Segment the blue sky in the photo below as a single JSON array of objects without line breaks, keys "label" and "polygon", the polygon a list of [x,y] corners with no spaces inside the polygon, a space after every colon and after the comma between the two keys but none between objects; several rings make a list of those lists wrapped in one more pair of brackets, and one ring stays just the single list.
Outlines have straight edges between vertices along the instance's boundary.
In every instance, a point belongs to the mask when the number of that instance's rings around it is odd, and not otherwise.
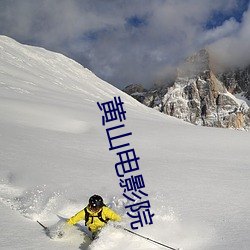
[{"label": "blue sky", "polygon": [[245,64],[250,63],[249,55],[250,47],[250,19],[249,0],[156,0],[70,0],[46,0],[42,1],[22,0],[0,0],[0,34],[9,36],[20,42],[43,47],[53,51],[62,53],[76,60],[103,79],[120,88],[132,83],[141,83],[148,87],[157,82],[164,82],[172,71],[183,59],[202,48],[210,48],[217,61],[226,64]]},{"label": "blue sky", "polygon": [[224,9],[215,11],[211,14],[211,18],[207,20],[206,28],[209,29],[216,28],[217,26],[221,26],[226,21],[224,20],[228,20],[233,17],[238,23],[240,23],[242,22],[243,14],[247,11],[249,3],[249,0],[241,0],[239,1],[238,2],[236,8],[231,8],[233,9],[229,12],[224,13],[223,10]]}]

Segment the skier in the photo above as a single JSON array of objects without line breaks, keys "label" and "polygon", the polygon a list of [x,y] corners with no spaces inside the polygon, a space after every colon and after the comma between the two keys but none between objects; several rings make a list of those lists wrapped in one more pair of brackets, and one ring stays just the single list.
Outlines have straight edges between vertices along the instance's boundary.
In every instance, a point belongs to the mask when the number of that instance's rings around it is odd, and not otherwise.
[{"label": "skier", "polygon": [[80,221],[81,220],[85,220],[85,224],[89,229],[92,233],[93,240],[96,237],[102,227],[106,226],[105,225],[109,220],[121,222],[121,217],[109,208],[105,206],[105,205],[101,196],[97,195],[92,195],[89,200],[89,204],[83,209],[73,216],[67,221],[67,224],[73,225]]}]

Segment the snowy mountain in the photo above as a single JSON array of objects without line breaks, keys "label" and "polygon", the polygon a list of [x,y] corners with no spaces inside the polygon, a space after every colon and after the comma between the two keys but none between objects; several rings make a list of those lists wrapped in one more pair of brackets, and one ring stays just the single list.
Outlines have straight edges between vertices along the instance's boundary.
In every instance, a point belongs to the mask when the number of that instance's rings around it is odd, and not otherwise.
[{"label": "snowy mountain", "polygon": [[250,102],[248,99],[250,86],[249,77],[249,69],[222,72],[217,72],[213,65],[209,52],[204,49],[191,56],[178,68],[176,78],[171,86],[157,86],[148,91],[145,90],[141,91],[138,88],[133,91],[134,86],[129,86],[123,90],[134,97],[139,101],[148,106],[156,109],[163,113],[176,117],[196,125],[200,125],[214,127],[244,129],[248,130],[250,126],[250,109],[247,103]]},{"label": "snowy mountain", "polygon": [[119,143],[129,143],[139,158],[140,173],[146,182],[143,191],[147,193],[154,215],[153,224],[140,227],[135,232],[175,248],[180,247],[186,250],[233,250],[237,249],[248,250],[250,245],[249,232],[250,204],[249,197],[250,193],[249,148],[250,134],[242,131],[217,129],[195,126],[149,108],[97,77],[91,72],[65,56],[39,48],[22,45],[8,37],[0,36],[0,203],[1,221],[0,248],[5,250],[22,249],[52,249],[113,250],[162,249],[165,248],[129,233],[110,224],[103,229],[98,239],[92,243],[85,234],[84,222],[69,229],[62,239],[49,239],[35,220],[39,220],[52,229],[57,225],[65,223],[60,217],[69,218],[85,206],[92,193],[102,195],[106,204],[122,216],[122,226],[131,229],[131,219],[126,213],[125,206],[131,203],[123,195],[124,190],[119,186],[120,180],[116,173],[115,165],[118,161],[118,150],[109,150],[110,146],[105,129],[121,124],[120,120],[102,125],[103,112],[96,105],[111,101],[120,96],[126,112],[126,120],[123,120],[123,133],[132,133],[132,135],[119,139]]}]

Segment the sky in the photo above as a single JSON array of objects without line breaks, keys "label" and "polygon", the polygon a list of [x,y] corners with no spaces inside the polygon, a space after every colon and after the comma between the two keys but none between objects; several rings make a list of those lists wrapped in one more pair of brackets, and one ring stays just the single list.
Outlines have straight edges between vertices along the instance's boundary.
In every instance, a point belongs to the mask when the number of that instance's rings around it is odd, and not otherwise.
[{"label": "sky", "polygon": [[140,83],[149,88],[154,83],[164,82],[172,71],[181,61],[201,48],[210,48],[217,61],[227,65],[236,64],[247,65],[250,61],[249,51],[250,47],[250,15],[249,0],[170,0],[104,0],[46,0],[42,1],[22,0],[0,0],[0,34],[9,36],[22,43],[43,47],[50,50],[62,53],[80,63],[101,78],[121,89],[132,83]]}]

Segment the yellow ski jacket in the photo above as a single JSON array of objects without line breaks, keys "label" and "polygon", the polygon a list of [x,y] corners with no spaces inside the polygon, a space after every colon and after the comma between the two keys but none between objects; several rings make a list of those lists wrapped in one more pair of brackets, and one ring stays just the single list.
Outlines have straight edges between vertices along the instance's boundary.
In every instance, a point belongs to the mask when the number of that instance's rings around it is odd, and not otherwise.
[{"label": "yellow ski jacket", "polygon": [[[117,221],[121,221],[121,217],[109,208],[105,206],[104,206],[97,212],[95,212],[91,211],[87,206],[86,208],[89,215],[88,221],[85,222],[88,227],[92,233],[94,233],[104,226],[107,223],[103,222],[108,220]],[[73,225],[80,221],[81,220],[85,220],[85,210],[83,209],[69,219],[67,222],[67,224],[69,224]],[[98,214],[99,214],[101,210],[101,216],[104,221],[102,221],[98,218]]]}]

